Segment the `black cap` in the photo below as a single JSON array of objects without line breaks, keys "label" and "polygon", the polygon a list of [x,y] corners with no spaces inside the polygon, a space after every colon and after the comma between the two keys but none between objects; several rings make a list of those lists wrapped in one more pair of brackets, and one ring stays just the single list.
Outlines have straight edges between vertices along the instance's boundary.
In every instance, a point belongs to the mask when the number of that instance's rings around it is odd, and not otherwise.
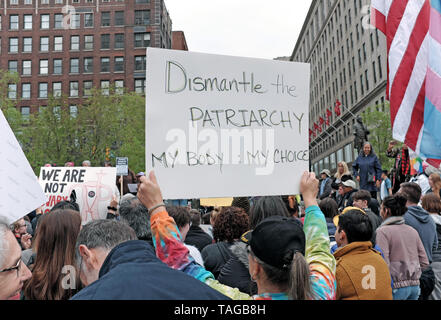
[{"label": "black cap", "polygon": [[301,252],[304,256],[305,252],[305,235],[300,221],[290,217],[274,216],[265,219],[258,224],[255,229],[246,233],[241,237],[241,241],[249,245],[255,256],[267,264],[280,269],[289,268],[295,252]]}]

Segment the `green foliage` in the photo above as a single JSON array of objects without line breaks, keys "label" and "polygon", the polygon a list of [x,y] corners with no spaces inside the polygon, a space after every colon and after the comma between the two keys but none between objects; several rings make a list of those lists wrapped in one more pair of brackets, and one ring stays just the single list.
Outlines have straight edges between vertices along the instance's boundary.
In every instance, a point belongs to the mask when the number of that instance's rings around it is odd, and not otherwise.
[{"label": "green foliage", "polygon": [[40,167],[47,163],[54,163],[59,166],[63,166],[67,161],[72,161],[79,167],[84,159],[90,160],[93,166],[102,166],[106,158],[106,148],[111,148],[111,162],[115,165],[115,156],[128,157],[130,167],[134,172],[145,171],[145,98],[135,93],[122,93],[110,88],[107,95],[99,90],[94,90],[89,98],[83,100],[82,104],[77,106],[77,113],[71,113],[67,97],[49,97],[47,106],[40,113],[32,114],[27,125],[23,129],[23,133],[20,139],[24,147],[24,151],[35,171],[38,175]]},{"label": "green foliage", "polygon": [[20,133],[19,129],[21,128],[22,122],[21,114],[16,108],[17,99],[12,99],[8,98],[9,84],[17,84],[19,80],[19,75],[14,72],[4,71],[0,69],[0,108],[11,127],[14,132]]},{"label": "green foliage", "polygon": [[380,111],[381,106],[377,106],[373,108],[369,108],[363,112],[362,116],[363,122],[367,127],[370,132],[369,137],[369,141],[372,145],[374,150],[378,157],[381,163],[383,169],[389,170],[393,167],[394,159],[388,158],[386,155],[386,151],[388,147],[390,141],[392,141],[392,134],[390,114],[390,107],[388,103],[385,103],[384,107],[384,111]]}]

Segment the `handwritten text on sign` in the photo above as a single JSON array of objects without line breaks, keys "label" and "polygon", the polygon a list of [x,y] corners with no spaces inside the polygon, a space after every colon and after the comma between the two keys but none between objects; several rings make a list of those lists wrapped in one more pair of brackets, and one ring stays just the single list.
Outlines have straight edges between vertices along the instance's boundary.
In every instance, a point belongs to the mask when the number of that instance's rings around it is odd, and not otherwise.
[{"label": "handwritten text on sign", "polygon": [[308,170],[309,156],[308,135],[309,83],[309,64],[223,56],[148,48],[147,61],[148,76],[147,80],[146,167],[156,171],[162,187],[165,198],[180,198],[271,195],[296,193],[301,171]]}]

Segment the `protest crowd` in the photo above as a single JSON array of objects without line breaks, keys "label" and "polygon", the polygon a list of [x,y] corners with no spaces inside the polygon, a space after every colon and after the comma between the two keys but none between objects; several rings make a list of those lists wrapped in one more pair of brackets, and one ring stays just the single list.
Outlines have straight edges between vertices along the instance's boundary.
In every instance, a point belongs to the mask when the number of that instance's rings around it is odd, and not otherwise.
[{"label": "protest crowd", "polygon": [[[132,170],[122,181],[117,177],[115,195],[108,204],[107,219],[98,219],[82,224],[80,209],[74,193],[69,198],[58,203],[45,213],[39,208],[10,225],[0,224],[0,299],[45,300],[178,300],[225,300],[334,300],[339,299],[384,300],[441,300],[441,186],[440,171],[424,163],[423,170],[412,176],[406,146],[396,150],[392,142],[386,152],[396,160],[391,172],[383,169],[370,143],[365,142],[359,156],[352,164],[351,171],[346,162],[339,162],[333,175],[328,169],[321,170],[319,180],[314,173],[304,172],[299,183],[300,195],[290,195],[234,198],[230,206],[205,207],[192,200],[178,207],[174,201],[164,200],[154,172],[135,174]],[[92,164],[86,160],[81,165],[89,168]],[[66,162],[65,167],[75,166]]]}]

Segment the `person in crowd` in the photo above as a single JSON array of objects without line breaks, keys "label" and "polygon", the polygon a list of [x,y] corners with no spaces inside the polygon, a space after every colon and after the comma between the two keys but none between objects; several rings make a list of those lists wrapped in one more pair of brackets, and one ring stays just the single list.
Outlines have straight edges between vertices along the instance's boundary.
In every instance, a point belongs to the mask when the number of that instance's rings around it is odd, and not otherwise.
[{"label": "person in crowd", "polygon": [[360,189],[367,190],[371,193],[372,198],[377,198],[377,190],[380,186],[381,182],[381,176],[382,170],[381,165],[377,156],[374,152],[372,146],[369,142],[365,142],[362,150],[357,158],[352,165],[353,169],[353,173],[357,180],[360,184]]},{"label": "person in crowd", "polygon": [[191,225],[191,217],[189,212],[186,207],[171,206],[167,206],[166,209],[170,216],[174,219],[177,226],[179,230],[181,238],[184,242],[184,244],[188,249],[190,254],[195,260],[199,264],[204,267],[204,262],[201,255],[200,251],[194,246],[185,243],[186,237]]},{"label": "person in crowd", "polygon": [[[337,263],[336,270],[337,292],[337,299],[346,300],[392,300],[391,276],[387,264],[378,251],[374,250],[371,240],[374,233],[372,227],[371,220],[365,212],[353,209],[336,217],[337,228],[335,234],[335,238],[339,248],[334,253]],[[367,274],[371,272],[371,278]]]},{"label": "person in crowd", "polygon": [[[36,236],[33,250],[36,254],[36,258],[32,270],[32,278],[25,283],[23,290],[23,297],[27,300],[66,300],[70,298],[79,290],[81,286],[78,275],[75,268],[75,245],[77,237],[81,227],[81,217],[78,211],[66,209],[57,209],[45,215],[39,220],[38,231]],[[70,280],[68,286],[65,279],[68,273]]]},{"label": "person in crowd", "polygon": [[341,196],[340,200],[338,203],[337,202],[339,211],[342,211],[345,207],[350,206],[352,206],[353,202],[352,195],[353,193],[358,191],[358,189],[356,189],[356,185],[354,181],[352,180],[347,180],[342,182],[341,183],[338,192]]},{"label": "person in crowd", "polygon": [[80,272],[80,279],[85,287],[72,298],[72,300],[182,300],[225,300],[229,298],[183,273],[168,267],[157,258],[153,249],[147,242],[138,240],[134,231],[125,222],[110,220],[95,220],[84,225],[78,236],[76,246],[77,262]]},{"label": "person in crowd", "polygon": [[323,199],[329,197],[331,193],[332,189],[331,184],[332,186],[331,172],[327,169],[325,169],[321,171],[321,179],[319,187],[319,199]]},{"label": "person in crowd", "polygon": [[[276,227],[288,232],[275,232],[267,228],[268,223],[261,222],[256,228],[262,225],[261,233],[271,247],[266,251],[264,247],[256,246],[256,240],[251,239],[260,232],[252,232],[250,237],[241,237],[247,240],[250,245],[250,273],[256,280],[258,287],[258,295],[252,297],[256,299],[303,299],[335,299],[335,260],[330,251],[325,218],[317,205],[318,181],[313,173],[305,172],[301,179],[300,188],[306,208],[306,215],[303,231],[295,219],[282,217],[282,221],[275,222]],[[143,177],[138,196],[151,213],[151,223],[153,236],[157,254],[163,262],[173,268],[189,274],[210,286],[234,299],[248,299],[249,297],[236,289],[220,284],[215,280],[213,275],[194,262],[179,237],[176,225],[165,210],[161,192],[154,173],[150,172],[149,177]],[[288,281],[281,283],[273,278],[274,274],[267,273],[265,263],[274,269],[279,274],[275,277],[283,276]],[[275,259],[266,259],[267,255],[261,255],[262,249]],[[294,230],[291,225],[296,225],[301,229]],[[301,241],[302,234],[305,240],[303,248]],[[274,235],[284,235],[279,238]]]},{"label": "person in crowd", "polygon": [[27,231],[27,225],[24,218],[20,218],[20,219],[13,223],[10,228],[13,232],[16,239],[22,250],[26,250],[31,248],[32,244],[32,237]]},{"label": "person in crowd", "polygon": [[382,202],[387,196],[393,195],[392,194],[392,185],[390,180],[388,176],[388,171],[383,169],[381,177],[382,180],[380,188],[380,198]]},{"label": "person in crowd", "polygon": [[395,161],[392,172],[392,194],[394,194],[400,189],[400,184],[405,182],[409,182],[411,175],[410,159],[409,154],[408,148],[405,143],[402,148],[394,148],[396,141],[390,141],[388,147],[386,151],[386,156],[390,158],[395,158]]},{"label": "person in crowd", "polygon": [[348,180],[353,180],[351,173],[349,170],[347,163],[343,161],[339,161],[337,165],[337,170],[333,178],[332,185],[331,183],[332,191],[330,196],[337,202],[341,199],[338,199],[339,195],[338,190],[341,182]]},{"label": "person in crowd", "polygon": [[432,252],[432,260],[431,267],[434,273],[435,279],[434,289],[430,295],[429,300],[441,300],[441,201],[434,193],[430,193],[423,196],[422,201],[421,200],[423,209],[427,211],[435,222],[436,226],[438,241],[438,248]]},{"label": "person in crowd", "polygon": [[104,163],[104,167],[112,167],[112,163],[109,161],[105,161]]},{"label": "person in crowd", "polygon": [[[249,262],[248,258],[247,245],[241,241],[234,243],[230,248],[232,254],[230,258],[221,270],[218,279],[220,283],[233,287],[237,287],[242,292],[254,295],[257,293],[257,284],[251,279],[249,271]],[[253,229],[263,220],[268,217],[276,215],[287,217],[291,217],[291,216],[286,206],[281,197],[275,196],[265,196],[259,198],[253,206],[249,216],[250,224],[250,228]]]},{"label": "person in crowd", "polygon": [[152,235],[151,232],[149,214],[147,208],[140,202],[138,198],[128,193],[123,200],[122,200],[118,211],[122,221],[126,223],[134,230],[138,240],[142,240],[147,242],[153,247]]},{"label": "person in crowd", "polygon": [[[122,192],[121,196],[131,192],[130,191],[128,185],[129,184],[137,184],[137,179],[135,174],[129,167],[128,171],[128,175],[122,177],[123,181],[122,185]],[[116,187],[119,189],[117,190],[121,190],[121,176],[117,176],[116,179]]]},{"label": "person in crowd", "polygon": [[335,225],[333,221],[333,219],[337,214],[338,216],[338,208],[337,204],[334,199],[330,198],[326,198],[326,199],[321,200],[319,204],[319,207],[323,214],[324,214],[327,225],[331,248],[336,244],[335,237],[336,226]]},{"label": "person in crowd", "polygon": [[82,163],[82,167],[91,167],[91,163],[90,160],[84,160]]},{"label": "person in crowd", "polygon": [[217,280],[221,269],[231,256],[231,252],[229,248],[240,239],[240,236],[249,229],[249,217],[241,208],[233,207],[224,207],[215,219],[213,230],[213,238],[216,242],[209,245],[204,248],[201,253],[205,266],[208,271],[212,272]]},{"label": "person in crowd", "polygon": [[418,184],[409,182],[402,184],[398,192],[404,196],[407,200],[406,205],[408,209],[404,216],[405,223],[415,229],[418,233],[424,246],[429,263],[432,263],[432,253],[434,249],[436,250],[438,246],[438,241],[435,222],[433,221],[428,212],[418,205],[421,198],[421,189]]},{"label": "person in crowd", "polygon": [[106,219],[113,219],[118,220],[120,219],[118,207],[118,201],[116,195],[113,195],[108,207],[107,208],[107,215]]},{"label": "person in crowd", "polygon": [[394,300],[418,300],[421,291],[420,286],[420,278],[423,270],[429,266],[429,262],[423,244],[417,231],[413,228],[405,223],[404,215],[408,210],[406,206],[407,199],[399,193],[392,196],[386,197],[382,203],[380,213],[384,223],[377,229],[376,240],[377,244],[382,250],[385,259],[389,267],[393,283],[393,288],[392,292]]},{"label": "person in crowd", "polygon": [[285,204],[286,207],[289,213],[289,216],[296,218],[300,218],[301,216],[301,214],[299,206],[300,199],[299,198],[297,195],[284,195],[286,196],[282,196],[281,198]]},{"label": "person in crowd", "polygon": [[250,202],[248,198],[249,197],[234,197],[232,202],[231,205],[231,206],[241,208],[249,215],[250,211]]},{"label": "person in crowd", "polygon": [[24,282],[28,280],[32,275],[30,271],[21,259],[22,250],[10,228],[6,224],[0,223],[0,300],[16,300],[20,299],[20,295]]},{"label": "person in crowd", "polygon": [[66,162],[64,166],[67,167],[75,167],[75,166],[74,162]]},{"label": "person in crowd", "polygon": [[441,193],[441,179],[440,174],[436,173],[433,173],[429,175],[428,181],[430,186],[430,190],[427,192],[431,192],[433,193],[437,196],[440,197]]},{"label": "person in crowd", "polygon": [[367,215],[372,225],[372,236],[370,240],[372,242],[372,246],[375,246],[376,229],[382,224],[382,218],[371,211],[368,205],[371,200],[371,195],[369,191],[365,190],[360,190],[352,194],[353,202],[353,206],[362,209]]},{"label": "person in crowd", "polygon": [[195,246],[200,252],[208,245],[213,244],[213,238],[206,232],[200,227],[201,221],[201,213],[195,209],[190,210],[191,224],[189,231],[188,231],[185,239],[185,243],[189,245]]}]

